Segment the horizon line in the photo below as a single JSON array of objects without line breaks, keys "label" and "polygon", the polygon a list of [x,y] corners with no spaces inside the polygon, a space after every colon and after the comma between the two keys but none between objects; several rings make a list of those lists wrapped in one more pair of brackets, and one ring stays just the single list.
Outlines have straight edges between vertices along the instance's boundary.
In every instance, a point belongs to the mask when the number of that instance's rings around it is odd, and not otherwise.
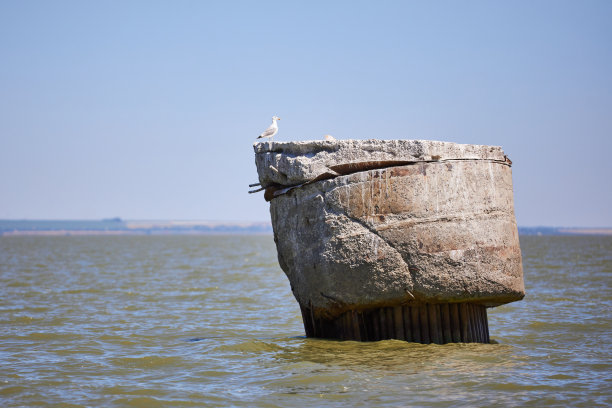
[{"label": "horizon line", "polygon": [[[271,225],[271,220],[223,220],[176,218],[131,218],[110,217],[106,218],[0,218],[0,222],[89,222],[146,223],[164,223],[187,226],[190,225],[209,225],[213,224],[218,225],[233,225],[238,226],[242,225],[263,224]],[[585,226],[575,225],[571,226],[565,225],[523,225],[517,224],[517,228],[530,229],[543,228],[566,229],[587,229],[591,230],[598,229],[612,229],[612,226],[601,225],[597,226]]]}]

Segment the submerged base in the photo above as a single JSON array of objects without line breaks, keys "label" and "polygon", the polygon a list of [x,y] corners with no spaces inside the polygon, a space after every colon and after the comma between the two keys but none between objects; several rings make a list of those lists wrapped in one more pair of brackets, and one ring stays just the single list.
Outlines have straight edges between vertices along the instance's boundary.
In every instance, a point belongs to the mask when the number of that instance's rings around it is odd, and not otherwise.
[{"label": "submerged base", "polygon": [[301,307],[306,336],[311,337],[345,340],[374,341],[389,339],[396,339],[426,344],[431,343],[443,344],[453,342],[473,342],[490,343],[486,309],[484,305],[465,303],[448,303],[444,304],[425,304],[388,307],[359,311],[355,310],[346,312],[335,318],[331,319],[315,317],[310,308]]}]

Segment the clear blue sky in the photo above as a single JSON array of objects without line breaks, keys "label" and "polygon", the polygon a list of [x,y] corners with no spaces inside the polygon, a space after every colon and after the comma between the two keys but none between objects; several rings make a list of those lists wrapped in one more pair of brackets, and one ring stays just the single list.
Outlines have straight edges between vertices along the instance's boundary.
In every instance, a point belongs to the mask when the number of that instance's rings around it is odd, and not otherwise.
[{"label": "clear blue sky", "polygon": [[428,139],[502,146],[512,160],[517,221],[523,226],[612,226],[612,1],[321,1],[52,1],[4,0],[0,2],[0,219],[93,219],[118,216],[128,219],[161,219],[259,221],[269,220],[268,205],[261,194],[248,195],[248,184],[257,181],[252,142],[269,125],[272,114],[282,117],[277,141],[318,139],[327,134],[346,139]]}]

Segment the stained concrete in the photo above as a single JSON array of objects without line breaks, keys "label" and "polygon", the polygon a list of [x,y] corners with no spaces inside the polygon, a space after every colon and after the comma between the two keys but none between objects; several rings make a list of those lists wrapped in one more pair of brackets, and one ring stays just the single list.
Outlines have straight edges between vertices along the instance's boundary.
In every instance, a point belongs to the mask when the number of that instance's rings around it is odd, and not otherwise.
[{"label": "stained concrete", "polygon": [[330,141],[258,143],[254,146],[260,183],[266,187],[280,266],[288,277],[297,301],[314,314],[331,318],[347,311],[428,303],[472,303],[490,307],[522,299],[524,295],[522,264],[513,204],[511,164],[500,147],[413,140]]}]

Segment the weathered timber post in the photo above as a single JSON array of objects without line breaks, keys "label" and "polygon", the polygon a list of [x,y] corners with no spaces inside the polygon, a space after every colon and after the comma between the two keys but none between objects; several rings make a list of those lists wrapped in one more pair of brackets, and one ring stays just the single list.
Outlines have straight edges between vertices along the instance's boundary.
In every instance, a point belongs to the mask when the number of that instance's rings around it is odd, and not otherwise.
[{"label": "weathered timber post", "polygon": [[259,143],[254,145],[259,180],[270,209],[279,263],[289,279],[293,293],[301,308],[306,336],[369,341],[394,338],[423,343],[490,342],[486,308],[522,299],[524,295],[521,255],[513,205],[511,162],[498,147],[415,140],[340,140],[324,141]]}]

